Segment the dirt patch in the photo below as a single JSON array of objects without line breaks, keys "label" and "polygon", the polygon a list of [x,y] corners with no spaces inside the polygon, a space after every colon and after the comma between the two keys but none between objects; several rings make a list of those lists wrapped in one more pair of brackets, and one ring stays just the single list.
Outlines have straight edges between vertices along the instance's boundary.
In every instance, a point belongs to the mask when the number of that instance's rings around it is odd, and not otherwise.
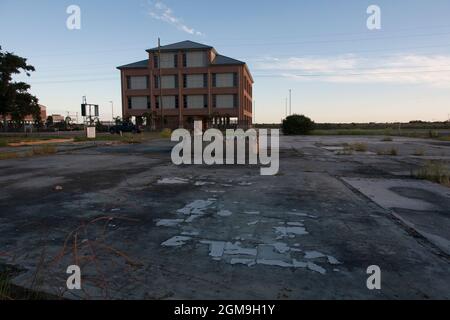
[{"label": "dirt patch", "polygon": [[51,139],[51,140],[31,141],[26,141],[14,143],[9,143],[8,146],[13,147],[32,146],[50,144],[61,143],[72,142],[75,140],[73,139]]}]

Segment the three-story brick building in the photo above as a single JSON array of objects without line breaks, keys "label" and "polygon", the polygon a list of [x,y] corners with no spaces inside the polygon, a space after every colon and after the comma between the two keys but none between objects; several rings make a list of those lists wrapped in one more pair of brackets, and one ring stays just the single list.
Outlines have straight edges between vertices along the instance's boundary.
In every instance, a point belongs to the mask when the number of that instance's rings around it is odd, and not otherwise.
[{"label": "three-story brick building", "polygon": [[252,123],[252,93],[253,79],[246,63],[219,54],[213,47],[190,41],[185,41],[147,50],[149,57],[145,60],[118,67],[121,72],[122,96],[122,112],[124,118],[135,117],[139,123],[144,120],[151,121],[153,126],[158,127],[179,128],[177,127],[192,128],[194,121],[201,120],[204,124],[204,128],[212,126],[224,127],[234,125],[241,127],[249,127]]}]

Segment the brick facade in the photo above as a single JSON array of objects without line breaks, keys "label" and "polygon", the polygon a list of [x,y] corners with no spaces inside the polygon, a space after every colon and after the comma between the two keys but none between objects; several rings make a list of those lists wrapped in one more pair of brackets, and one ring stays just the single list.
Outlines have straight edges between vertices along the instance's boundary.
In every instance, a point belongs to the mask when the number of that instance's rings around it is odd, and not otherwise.
[{"label": "brick facade", "polygon": [[[147,50],[149,59],[127,65],[118,68],[121,72],[122,104],[122,113],[124,118],[135,117],[140,121],[143,116],[151,115],[153,126],[175,128],[181,127],[192,128],[194,120],[202,120],[205,127],[215,126],[220,127],[232,126],[247,127],[252,126],[252,93],[253,79],[247,65],[243,62],[219,55],[214,48],[189,41]],[[200,88],[189,88],[186,83],[201,83]],[[192,107],[186,101],[197,101]],[[203,96],[204,106],[198,105]],[[199,75],[196,77],[191,77],[187,80],[189,75]],[[198,53],[189,55],[192,51]],[[164,81],[158,80],[162,76]],[[160,55],[162,60],[160,68]],[[196,65],[191,67],[189,63]],[[131,86],[136,85],[137,89]]]}]

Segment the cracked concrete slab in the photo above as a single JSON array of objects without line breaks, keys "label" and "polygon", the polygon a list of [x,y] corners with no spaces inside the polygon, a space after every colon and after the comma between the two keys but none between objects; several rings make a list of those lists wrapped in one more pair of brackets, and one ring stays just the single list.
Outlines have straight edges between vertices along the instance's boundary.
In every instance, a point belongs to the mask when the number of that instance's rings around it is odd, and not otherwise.
[{"label": "cracked concrete slab", "polygon": [[[275,176],[261,176],[257,166],[173,166],[170,159],[171,142],[160,141],[141,145],[105,146],[52,156],[0,161],[0,263],[15,265],[23,271],[12,280],[17,284],[30,288],[38,275],[39,290],[75,299],[275,299],[281,295],[287,299],[425,299],[429,298],[450,299],[450,266],[448,257],[432,243],[416,238],[405,225],[392,218],[392,209],[424,232],[447,239],[444,229],[449,229],[447,193],[421,187],[423,182],[391,173],[419,168],[425,162],[406,154],[412,147],[407,141],[430,149],[430,154],[439,154],[429,140],[401,138],[395,141],[400,148],[398,157],[380,156],[371,154],[337,155],[316,145],[331,146],[363,140],[371,151],[389,146],[378,137],[281,137],[280,172]],[[389,186],[390,190],[380,195],[395,195],[395,199],[380,207],[375,200],[360,192],[345,179],[405,180],[404,184]],[[65,271],[75,261],[81,265],[84,282],[84,292],[71,292],[63,289],[67,278]],[[366,289],[367,267],[376,264],[382,269],[383,289],[376,292]],[[448,147],[439,145],[439,153],[450,154]],[[60,192],[53,189],[56,182],[64,188]],[[406,208],[398,208],[398,203],[405,203]]]}]

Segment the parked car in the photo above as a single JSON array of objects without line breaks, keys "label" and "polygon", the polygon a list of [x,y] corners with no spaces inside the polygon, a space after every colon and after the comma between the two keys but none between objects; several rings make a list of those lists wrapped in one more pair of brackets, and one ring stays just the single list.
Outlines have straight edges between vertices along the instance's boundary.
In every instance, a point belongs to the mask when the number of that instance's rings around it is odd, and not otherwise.
[{"label": "parked car", "polygon": [[139,127],[131,123],[123,123],[123,124],[112,126],[109,130],[111,134],[120,134],[120,132],[126,133],[124,132],[130,132],[134,134],[141,133],[141,131]]}]

